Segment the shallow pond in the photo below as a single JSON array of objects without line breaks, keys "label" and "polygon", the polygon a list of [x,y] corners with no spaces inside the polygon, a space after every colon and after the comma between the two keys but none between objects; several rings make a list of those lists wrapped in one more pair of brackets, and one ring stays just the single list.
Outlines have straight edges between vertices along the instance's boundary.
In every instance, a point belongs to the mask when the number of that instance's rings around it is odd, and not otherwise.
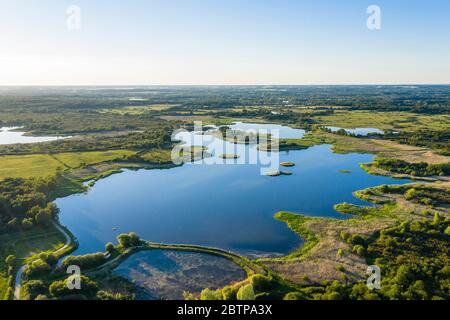
[{"label": "shallow pond", "polygon": [[25,136],[25,132],[15,131],[21,128],[19,127],[0,127],[0,145],[15,144],[35,143],[53,141],[66,138],[67,137],[53,136]]},{"label": "shallow pond", "polygon": [[[366,154],[333,154],[329,145],[318,145],[305,150],[273,153],[280,157],[275,162],[295,162],[295,167],[286,168],[294,174],[287,176],[270,177],[261,174],[261,164],[235,164],[242,159],[220,160],[216,150],[210,158],[170,169],[129,171],[114,175],[100,181],[86,194],[79,194],[56,200],[61,211],[60,220],[79,238],[80,246],[75,255],[103,250],[106,242],[113,241],[119,233],[134,231],[148,241],[168,243],[196,244],[221,248],[251,255],[285,254],[301,245],[300,239],[281,222],[274,219],[273,215],[278,211],[285,210],[313,216],[346,218],[333,209],[334,203],[349,202],[356,204],[368,204],[351,195],[354,191],[377,185],[405,183],[410,181],[380,176],[373,176],[360,169],[359,164],[372,161],[373,156]],[[268,154],[257,150],[255,145],[234,145],[201,133],[181,133],[186,138],[206,138],[202,143],[212,149],[221,145],[237,154],[249,153]],[[301,129],[295,133],[301,135],[305,132]],[[339,170],[352,170],[344,174]]]},{"label": "shallow pond", "polygon": [[165,250],[151,250],[137,253],[130,257],[114,270],[113,273],[125,277],[140,287],[138,299],[171,299],[183,299],[183,292],[186,291],[198,294],[205,288],[215,289],[220,288],[233,282],[245,279],[246,273],[238,266],[232,262],[224,258],[201,253],[197,253]]},{"label": "shallow pond", "polygon": [[385,132],[381,130],[376,128],[356,128],[350,129],[332,126],[327,126],[325,127],[333,132],[336,132],[342,129],[344,129],[347,133],[359,136],[366,136],[369,134],[382,134]]}]

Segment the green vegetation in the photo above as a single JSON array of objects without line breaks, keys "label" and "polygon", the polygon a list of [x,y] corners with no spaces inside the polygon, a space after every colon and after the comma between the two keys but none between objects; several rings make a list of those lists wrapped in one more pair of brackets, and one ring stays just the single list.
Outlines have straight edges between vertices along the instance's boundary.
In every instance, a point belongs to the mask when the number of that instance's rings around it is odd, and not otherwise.
[{"label": "green vegetation", "polygon": [[450,163],[440,164],[428,164],[424,162],[416,163],[409,163],[405,161],[396,159],[380,158],[376,158],[372,166],[391,172],[395,173],[408,174],[414,176],[422,177],[435,175],[438,176],[443,176],[450,175]]},{"label": "green vegetation", "polygon": [[[313,299],[449,299],[449,242],[450,227],[447,215],[450,202],[448,185],[449,167],[449,151],[450,95],[449,86],[419,86],[413,87],[381,86],[291,87],[263,90],[259,87],[216,87],[146,88],[146,92],[130,90],[63,88],[56,89],[6,88],[0,95],[0,126],[22,125],[29,134],[72,135],[69,139],[35,144],[0,145],[0,299],[12,299],[14,275],[21,265],[26,264],[23,282],[22,299],[133,299],[134,285],[110,273],[111,269],[138,250],[164,249],[200,252],[224,257],[242,267],[249,276],[246,280],[218,290],[204,290],[200,297],[188,296],[203,299],[247,300],[280,299],[290,300]],[[385,172],[419,177],[438,176],[440,183],[396,186],[381,186],[355,192],[356,196],[381,205],[374,207],[362,207],[344,203],[336,205],[336,210],[351,215],[348,220],[321,219],[283,212],[274,216],[304,239],[303,246],[285,257],[252,260],[223,250],[185,245],[168,245],[144,242],[134,233],[119,235],[117,247],[110,243],[105,246],[107,252],[66,258],[62,266],[75,263],[87,269],[82,292],[74,294],[65,288],[67,274],[55,262],[74,249],[76,242],[65,248],[65,237],[56,226],[59,211],[52,202],[55,198],[86,190],[80,182],[100,179],[126,168],[150,168],[171,166],[172,131],[180,128],[191,129],[193,119],[215,124],[228,124],[237,119],[244,121],[280,123],[309,130],[303,139],[279,139],[279,150],[302,150],[317,144],[331,144],[335,153],[356,152],[372,153],[378,156],[374,164],[363,166],[371,173]],[[386,134],[367,137],[354,137],[326,132],[319,128],[326,125],[345,127],[372,127],[382,129]],[[380,265],[383,276],[382,291],[369,291],[359,278],[367,263]],[[269,136],[248,137],[238,131],[224,139],[236,143],[251,143],[255,137],[260,150],[272,151]],[[189,161],[207,156],[203,147],[194,147],[182,155]],[[288,171],[276,171],[268,175],[292,174]],[[294,163],[281,163],[289,168]]]},{"label": "green vegetation", "polygon": [[302,215],[299,215],[287,212],[280,212],[275,215],[275,219],[285,222],[291,230],[295,232],[303,239],[304,243],[300,248],[289,255],[280,259],[285,260],[302,257],[306,255],[320,240],[315,233],[312,232],[304,225],[309,221],[314,218],[309,218]]},{"label": "green vegetation", "polygon": [[135,152],[127,150],[111,150],[107,151],[82,152],[70,153],[64,153],[49,155],[40,154],[17,156],[0,156],[0,180],[6,178],[37,178],[50,176],[55,174],[58,170],[71,169],[82,167],[108,161],[118,160],[133,155]]}]

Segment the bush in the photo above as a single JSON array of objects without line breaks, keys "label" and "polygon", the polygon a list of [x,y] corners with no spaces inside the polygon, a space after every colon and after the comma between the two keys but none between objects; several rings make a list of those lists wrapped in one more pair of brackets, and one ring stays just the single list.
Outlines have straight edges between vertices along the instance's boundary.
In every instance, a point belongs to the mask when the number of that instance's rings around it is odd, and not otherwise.
[{"label": "bush", "polygon": [[42,295],[47,293],[48,288],[44,283],[42,280],[33,280],[26,282],[23,286],[23,294],[28,298],[26,299],[32,300],[36,299],[39,295]]},{"label": "bush", "polygon": [[237,299],[237,295],[238,289],[234,287],[230,286],[227,286],[222,289],[222,296],[223,300],[235,300]]},{"label": "bush", "polygon": [[106,252],[111,253],[113,253],[115,251],[115,247],[113,243],[109,242],[105,245],[105,248]]},{"label": "bush", "polygon": [[25,274],[29,277],[33,277],[38,276],[49,273],[53,270],[52,269],[50,265],[44,261],[40,260],[36,260],[29,264],[26,269]]},{"label": "bush", "polygon": [[203,290],[202,291],[200,297],[201,300],[222,300],[222,294],[220,290],[212,290],[207,288]]},{"label": "bush", "polygon": [[306,299],[304,295],[302,293],[298,292],[290,292],[284,296],[283,300],[304,300]]},{"label": "bush", "polygon": [[123,248],[127,248],[141,245],[143,243],[142,242],[137,234],[133,232],[131,232],[127,234],[121,234],[117,237],[119,244],[119,246]]},{"label": "bush", "polygon": [[274,286],[274,282],[271,280],[274,280],[270,277],[259,274],[258,274],[251,276],[251,284],[253,287],[254,291],[259,292],[264,292],[273,290]]},{"label": "bush", "polygon": [[71,265],[76,265],[82,269],[88,269],[100,266],[101,265],[107,261],[107,259],[103,253],[95,253],[91,254],[88,254],[80,256],[70,256],[64,259],[63,263],[62,264],[63,268],[66,268]]},{"label": "bush", "polygon": [[64,280],[56,281],[51,284],[49,288],[49,292],[53,297],[58,298],[75,295],[84,295],[88,297],[95,297],[98,290],[98,286],[94,281],[84,275],[80,276],[81,284],[81,289],[77,290],[70,290],[67,284],[68,278]]},{"label": "bush", "polygon": [[249,285],[245,285],[240,288],[237,293],[237,299],[240,300],[255,300],[255,295],[253,287],[251,284],[247,284]]},{"label": "bush", "polygon": [[38,257],[43,261],[51,266],[57,265],[58,259],[54,254],[50,253],[50,254],[44,252],[40,254],[39,255]]},{"label": "bush", "polygon": [[363,246],[358,244],[358,245],[353,246],[352,251],[352,252],[362,256],[363,255],[364,255],[366,251],[364,247]]}]

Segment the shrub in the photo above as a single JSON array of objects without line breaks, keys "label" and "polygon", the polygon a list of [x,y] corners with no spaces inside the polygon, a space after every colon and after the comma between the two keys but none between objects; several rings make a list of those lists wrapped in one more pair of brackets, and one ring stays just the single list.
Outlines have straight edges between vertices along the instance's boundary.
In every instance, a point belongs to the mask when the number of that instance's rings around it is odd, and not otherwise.
[{"label": "shrub", "polygon": [[106,252],[113,253],[115,251],[115,247],[113,243],[109,242],[105,245],[105,248]]},{"label": "shrub", "polygon": [[207,288],[203,290],[202,291],[200,297],[201,300],[222,300],[222,294],[220,290],[212,290]]},{"label": "shrub", "polygon": [[352,251],[352,252],[362,256],[363,255],[364,255],[366,251],[364,247],[363,246],[358,244],[358,245],[353,246]]},{"label": "shrub", "polygon": [[94,281],[84,275],[80,276],[81,284],[81,290],[71,290],[67,285],[67,279],[53,282],[49,287],[49,291],[52,296],[57,298],[62,297],[74,295],[85,295],[89,297],[95,296],[98,290],[98,286]]},{"label": "shrub", "polygon": [[227,286],[222,289],[222,296],[223,300],[235,300],[237,299],[237,295],[238,289],[234,287],[230,286]]},{"label": "shrub", "polygon": [[65,269],[66,268],[71,265],[76,265],[83,269],[88,269],[92,268],[97,267],[106,262],[108,260],[107,259],[103,253],[92,253],[94,254],[89,254],[78,256],[70,256],[64,259],[62,265]]},{"label": "shrub", "polygon": [[251,284],[253,287],[254,291],[259,292],[271,291],[273,289],[274,285],[274,284],[271,277],[265,276],[260,274],[256,274],[251,277]]},{"label": "shrub", "polygon": [[290,292],[284,296],[283,300],[304,300],[306,299],[304,295],[302,293],[298,292]]},{"label": "shrub", "polygon": [[249,285],[245,285],[240,288],[237,293],[237,299],[240,300],[255,300],[255,295],[253,287],[251,284],[247,284]]}]

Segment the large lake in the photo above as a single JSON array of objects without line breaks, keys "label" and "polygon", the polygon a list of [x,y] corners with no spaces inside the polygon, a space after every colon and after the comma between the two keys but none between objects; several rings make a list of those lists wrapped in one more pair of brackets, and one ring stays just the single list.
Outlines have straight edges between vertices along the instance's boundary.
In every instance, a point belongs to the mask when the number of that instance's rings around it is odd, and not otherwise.
[{"label": "large lake", "polygon": [[[352,196],[352,192],[375,185],[405,183],[410,181],[370,175],[361,169],[358,164],[372,161],[374,155],[364,154],[333,154],[329,145],[318,145],[305,150],[279,152],[279,161],[293,161],[297,166],[288,169],[294,173],[289,176],[270,177],[261,174],[261,164],[232,164],[235,160],[220,160],[228,164],[217,164],[219,154],[212,150],[219,145],[224,145],[227,150],[244,156],[252,151],[262,155],[267,153],[257,151],[255,145],[237,145],[226,143],[207,134],[195,133],[179,133],[183,140],[187,138],[204,139],[203,144],[208,146],[214,157],[205,160],[170,169],[129,171],[114,175],[99,181],[85,194],[79,194],[56,200],[61,212],[60,217],[61,223],[69,228],[79,240],[80,246],[74,255],[103,250],[106,242],[113,241],[119,233],[134,231],[148,241],[169,243],[196,244],[226,249],[249,255],[285,254],[299,246],[301,242],[297,236],[287,228],[285,224],[272,218],[275,213],[282,210],[323,217],[346,218],[333,209],[334,203],[349,202],[361,205],[368,204]],[[303,137],[304,130],[269,126],[280,129],[280,137]],[[233,128],[237,129],[252,125],[237,123]],[[344,174],[338,170],[352,170]]]}]

